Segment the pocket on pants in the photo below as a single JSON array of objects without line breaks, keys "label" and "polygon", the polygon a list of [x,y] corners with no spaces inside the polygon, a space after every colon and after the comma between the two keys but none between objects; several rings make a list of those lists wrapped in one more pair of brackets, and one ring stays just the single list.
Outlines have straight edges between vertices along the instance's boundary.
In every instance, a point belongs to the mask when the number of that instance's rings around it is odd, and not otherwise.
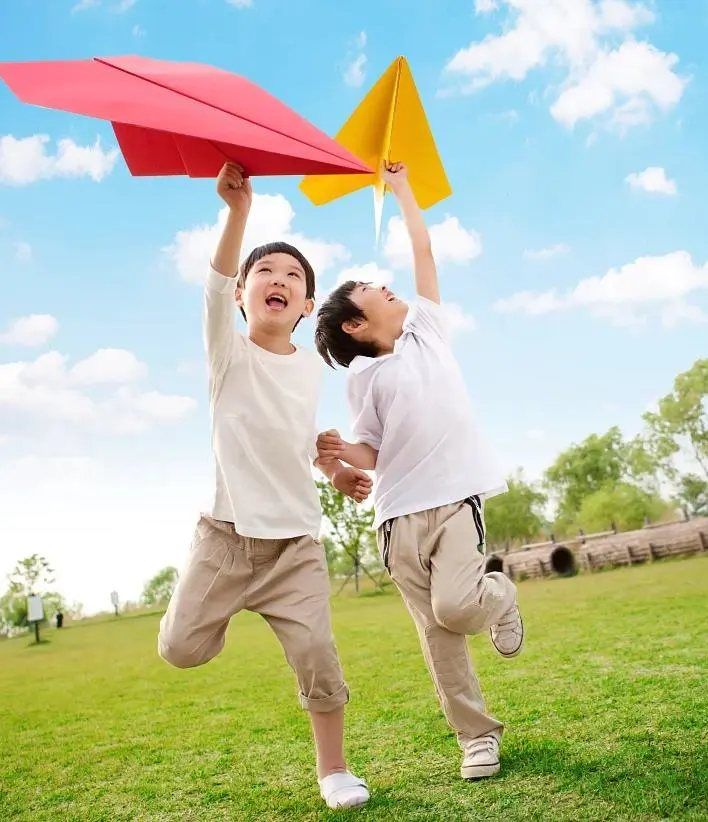
[{"label": "pocket on pants", "polygon": [[477,549],[483,556],[486,555],[486,526],[484,518],[484,507],[483,502],[479,495],[474,495],[465,499],[464,502],[469,505],[472,511],[475,526],[477,543]]},{"label": "pocket on pants", "polygon": [[190,555],[199,561],[208,562],[212,560],[218,554],[223,555],[228,549],[229,542],[228,535],[216,527],[207,519],[202,517],[197,524],[190,549]]},{"label": "pocket on pants", "polygon": [[390,565],[391,559],[390,555],[392,538],[391,540],[394,519],[391,519],[384,522],[380,529],[381,533],[380,550],[382,560],[385,568],[388,574],[391,575]]}]

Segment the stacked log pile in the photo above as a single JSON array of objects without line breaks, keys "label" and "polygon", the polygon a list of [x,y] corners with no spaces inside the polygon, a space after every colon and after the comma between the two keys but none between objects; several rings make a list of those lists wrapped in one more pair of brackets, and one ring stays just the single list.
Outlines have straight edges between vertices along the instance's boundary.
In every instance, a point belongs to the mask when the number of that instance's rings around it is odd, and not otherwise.
[{"label": "stacked log pile", "polygon": [[527,545],[511,552],[492,554],[487,558],[487,571],[502,571],[510,577],[517,580],[555,575],[568,576],[575,574],[581,569],[590,571],[613,566],[624,566],[661,559],[665,557],[690,555],[708,551],[708,517],[651,525],[641,529],[624,532],[610,531],[580,536],[558,543],[554,541]]}]

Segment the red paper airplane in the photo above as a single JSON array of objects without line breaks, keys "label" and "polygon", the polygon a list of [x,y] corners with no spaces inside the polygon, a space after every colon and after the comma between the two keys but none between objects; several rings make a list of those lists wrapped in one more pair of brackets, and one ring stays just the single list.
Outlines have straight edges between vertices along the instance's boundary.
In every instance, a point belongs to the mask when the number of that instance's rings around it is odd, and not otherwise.
[{"label": "red paper airplane", "polygon": [[372,173],[372,169],[291,109],[247,79],[204,64],[171,62],[133,56],[70,61],[48,61],[0,64],[0,75],[23,102],[110,120],[129,169],[133,175],[188,175],[192,177],[215,177],[226,160],[239,163],[248,175],[279,175]]}]

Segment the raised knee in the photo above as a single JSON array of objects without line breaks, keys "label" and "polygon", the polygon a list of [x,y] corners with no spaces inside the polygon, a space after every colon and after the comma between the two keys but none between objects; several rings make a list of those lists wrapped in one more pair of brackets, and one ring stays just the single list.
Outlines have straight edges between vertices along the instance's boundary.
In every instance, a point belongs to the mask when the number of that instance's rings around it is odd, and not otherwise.
[{"label": "raised knee", "polygon": [[198,654],[191,650],[183,643],[172,641],[161,636],[158,639],[158,652],[160,657],[171,665],[178,668],[184,669],[198,666],[207,661],[203,656]]},{"label": "raised knee", "polygon": [[449,631],[461,634],[476,634],[484,629],[484,614],[480,606],[472,602],[462,602],[456,599],[447,598],[432,602],[433,612],[436,620],[439,625]]}]

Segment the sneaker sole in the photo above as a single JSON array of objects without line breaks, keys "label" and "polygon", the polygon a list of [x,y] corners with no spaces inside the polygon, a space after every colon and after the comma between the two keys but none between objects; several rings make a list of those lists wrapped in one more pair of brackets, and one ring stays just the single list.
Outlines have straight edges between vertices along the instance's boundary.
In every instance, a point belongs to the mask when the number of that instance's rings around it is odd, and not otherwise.
[{"label": "sneaker sole", "polygon": [[512,658],[519,655],[523,650],[525,642],[525,632],[523,622],[520,616],[520,622],[522,630],[522,636],[520,644],[514,651],[507,653],[501,651],[495,643],[491,635],[491,628],[490,631],[490,637],[491,643],[499,655],[505,658]]},{"label": "sneaker sole", "polygon": [[461,775],[463,779],[470,781],[477,780],[493,776],[499,773],[500,769],[500,763],[498,762],[488,765],[464,766],[461,767]]}]

